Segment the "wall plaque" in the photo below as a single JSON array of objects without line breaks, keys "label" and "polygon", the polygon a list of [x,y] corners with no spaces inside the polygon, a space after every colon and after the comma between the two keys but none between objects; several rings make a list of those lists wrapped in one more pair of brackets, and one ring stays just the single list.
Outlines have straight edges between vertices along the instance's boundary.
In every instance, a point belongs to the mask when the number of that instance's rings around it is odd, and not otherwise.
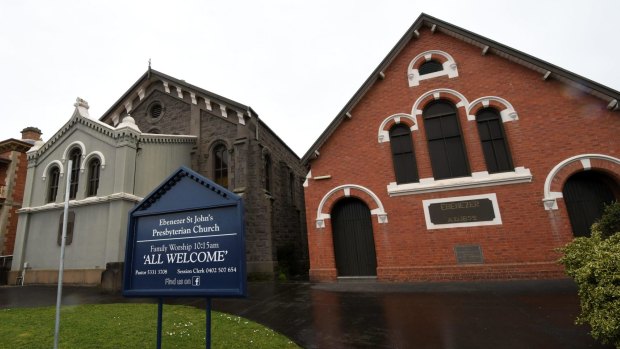
[{"label": "wall plaque", "polygon": [[427,227],[429,229],[434,229],[464,227],[491,225],[501,224],[501,218],[497,202],[496,194],[489,194],[455,197],[443,198],[439,199],[423,200],[424,211]]},{"label": "wall plaque", "polygon": [[458,201],[452,201],[430,204],[428,209],[429,211],[431,222],[434,224],[445,224],[470,222],[491,221],[495,218],[493,205],[490,199],[486,198],[479,199],[475,199]]},{"label": "wall plaque", "polygon": [[457,263],[458,264],[483,264],[483,259],[481,246],[477,245],[458,245],[454,247]]}]

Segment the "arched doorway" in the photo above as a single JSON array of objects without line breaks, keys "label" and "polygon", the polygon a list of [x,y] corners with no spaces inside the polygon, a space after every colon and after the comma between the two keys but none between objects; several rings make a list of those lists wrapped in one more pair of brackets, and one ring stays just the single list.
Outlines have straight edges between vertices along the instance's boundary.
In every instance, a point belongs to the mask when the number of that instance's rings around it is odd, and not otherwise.
[{"label": "arched doorway", "polygon": [[599,172],[593,171],[584,171],[572,175],[566,182],[563,188],[563,196],[565,201],[573,232],[575,237],[584,236],[590,236],[590,226],[602,215],[603,211],[604,205],[609,203],[615,200],[614,189],[617,189],[617,184],[609,177]]},{"label": "arched doorway", "polygon": [[332,210],[331,216],[333,228],[333,238],[336,263],[336,267],[338,271],[338,276],[376,276],[376,258],[371,216],[368,206],[361,200],[354,198],[344,198],[336,203]]}]

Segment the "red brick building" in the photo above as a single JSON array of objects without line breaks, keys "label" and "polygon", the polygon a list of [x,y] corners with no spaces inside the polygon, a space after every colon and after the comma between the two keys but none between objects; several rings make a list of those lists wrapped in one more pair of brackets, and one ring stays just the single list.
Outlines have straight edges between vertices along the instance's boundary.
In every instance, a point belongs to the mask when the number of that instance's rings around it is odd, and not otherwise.
[{"label": "red brick building", "polygon": [[28,163],[26,156],[26,152],[33,146],[35,141],[40,139],[41,133],[39,129],[33,127],[29,127],[22,130],[22,139],[8,139],[0,142],[0,257],[0,284],[6,283],[4,271],[10,270],[10,257],[13,252],[16,231],[18,219],[17,210],[21,208],[24,194],[27,168]]},{"label": "red brick building", "polygon": [[560,255],[556,250],[578,235],[587,235],[591,224],[600,215],[603,204],[620,198],[620,129],[619,92],[496,42],[430,16],[422,14],[344,107],[302,159],[309,170],[305,184],[305,196],[311,279],[325,281],[345,277],[375,277],[380,280],[458,280],[563,277],[563,269],[557,262]]}]

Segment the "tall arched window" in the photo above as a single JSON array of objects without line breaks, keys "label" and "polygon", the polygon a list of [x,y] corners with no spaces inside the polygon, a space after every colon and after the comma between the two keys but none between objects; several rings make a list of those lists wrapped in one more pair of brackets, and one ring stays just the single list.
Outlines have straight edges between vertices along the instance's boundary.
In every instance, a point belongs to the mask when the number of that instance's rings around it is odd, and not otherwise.
[{"label": "tall arched window", "polygon": [[389,130],[393,164],[397,184],[415,182],[419,181],[413,146],[409,127],[403,124],[397,124]]},{"label": "tall arched window", "polygon": [[513,171],[514,169],[504,131],[501,117],[498,111],[492,108],[486,108],[477,113],[476,119],[480,138],[488,172],[491,173]]},{"label": "tall arched window", "polygon": [[100,159],[95,157],[89,161],[88,168],[88,181],[87,196],[96,196],[98,189],[100,177],[100,171],[101,163]]},{"label": "tall arched window", "polygon": [[228,152],[226,148],[223,144],[220,144],[215,147],[213,151],[214,157],[213,165],[214,181],[218,184],[226,188],[228,187]]},{"label": "tall arched window", "polygon": [[428,142],[429,153],[433,170],[433,175],[435,179],[443,179],[456,177],[469,176],[470,172],[463,141],[456,107],[451,102],[440,100],[431,103],[425,108],[423,113],[424,119],[424,125]]},{"label": "tall arched window", "polygon": [[46,202],[50,203],[51,202],[55,202],[57,197],[59,181],[60,174],[60,170],[58,166],[53,166],[49,171],[48,177],[49,181],[47,194],[47,198]]},{"label": "tall arched window", "polygon": [[264,167],[265,185],[265,189],[267,192],[271,192],[271,187],[272,167],[271,158],[269,154],[265,154],[264,157]]},{"label": "tall arched window", "polygon": [[75,199],[77,193],[79,182],[79,177],[81,161],[82,154],[81,149],[76,147],[77,148],[72,149],[69,157],[72,162],[72,166],[70,170],[70,196],[69,194],[70,199]]}]

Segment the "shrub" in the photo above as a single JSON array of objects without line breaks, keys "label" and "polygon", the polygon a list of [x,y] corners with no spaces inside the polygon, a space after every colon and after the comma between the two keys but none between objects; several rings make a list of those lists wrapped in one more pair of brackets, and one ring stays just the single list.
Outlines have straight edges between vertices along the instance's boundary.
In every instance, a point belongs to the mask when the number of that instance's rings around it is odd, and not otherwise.
[{"label": "shrub", "polygon": [[[567,274],[574,279],[577,284],[581,307],[581,312],[576,321],[577,324],[589,324],[592,328],[591,335],[605,344],[612,344],[620,349],[620,230],[618,224],[620,220],[620,203],[617,202],[606,207],[603,217],[592,226],[592,237],[578,237],[562,249],[564,255],[560,261],[565,267]],[[616,233],[611,233],[609,229],[616,229]]]}]

